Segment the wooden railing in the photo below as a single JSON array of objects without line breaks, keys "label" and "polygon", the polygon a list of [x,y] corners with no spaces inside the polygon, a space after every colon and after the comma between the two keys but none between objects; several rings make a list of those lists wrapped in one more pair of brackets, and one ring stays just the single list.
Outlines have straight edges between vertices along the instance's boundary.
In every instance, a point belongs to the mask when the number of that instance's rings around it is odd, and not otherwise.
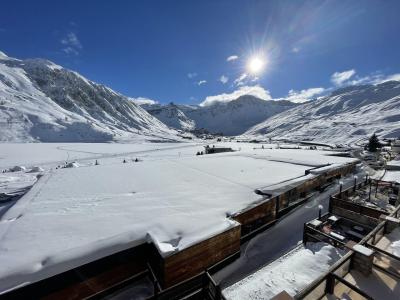
[{"label": "wooden railing", "polygon": [[222,293],[219,285],[217,285],[211,276],[207,271],[201,273],[178,284],[170,287],[159,292],[146,300],[171,300],[186,299],[190,297],[195,297],[203,299],[214,300],[218,300],[223,299]]},{"label": "wooden railing", "polygon": [[[294,299],[319,299],[328,294],[333,294],[338,284],[344,285],[355,293],[366,299],[373,299],[372,297],[354,285],[344,279],[346,275],[350,272],[352,260],[354,252],[350,251],[330,268],[329,271],[322,275],[296,295]],[[361,240],[359,244],[364,245],[376,251],[376,257],[385,257],[385,260],[392,259],[399,262],[400,258],[375,246],[385,233],[386,221],[382,221],[367,235]],[[306,224],[304,224],[304,232],[303,241],[307,242],[308,238],[323,242],[328,239],[335,240],[331,237],[310,227]],[[375,262],[373,266],[388,274],[400,280],[400,274]],[[400,214],[400,205],[389,215],[392,217],[398,217]],[[333,241],[339,245],[343,243],[339,241]],[[325,218],[326,214],[322,217]]]},{"label": "wooden railing", "polygon": [[380,209],[376,209],[364,206],[350,201],[341,199],[334,196],[332,196],[330,202],[331,200],[330,207],[332,208],[335,206],[341,208],[366,216],[376,219],[379,219],[382,214],[388,215],[390,214],[386,211]]},{"label": "wooden railing", "polygon": [[154,284],[154,295],[146,300],[165,299],[181,299],[187,297],[192,297],[197,296],[203,299],[216,300],[224,299],[222,294],[220,285],[216,283],[212,277],[212,274],[214,274],[234,261],[240,256],[240,252],[236,252],[215,264],[203,272],[182,282],[163,290],[161,288],[158,284],[158,281],[149,264],[149,273],[152,274],[151,278]]},{"label": "wooden railing", "polygon": [[328,243],[334,246],[334,247],[338,247],[343,248],[345,245],[345,243],[335,238],[334,237],[323,232],[315,229],[305,224],[304,229],[303,239],[303,243],[306,244],[310,239],[312,240],[316,240],[317,242],[321,242]]}]

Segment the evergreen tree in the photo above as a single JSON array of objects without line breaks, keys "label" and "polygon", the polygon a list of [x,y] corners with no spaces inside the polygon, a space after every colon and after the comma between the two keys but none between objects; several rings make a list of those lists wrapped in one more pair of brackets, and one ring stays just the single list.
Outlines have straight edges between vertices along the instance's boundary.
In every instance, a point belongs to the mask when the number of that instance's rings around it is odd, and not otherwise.
[{"label": "evergreen tree", "polygon": [[380,143],[378,138],[375,133],[370,137],[368,145],[368,150],[371,152],[376,152],[378,148],[382,147],[381,146],[381,143]]}]

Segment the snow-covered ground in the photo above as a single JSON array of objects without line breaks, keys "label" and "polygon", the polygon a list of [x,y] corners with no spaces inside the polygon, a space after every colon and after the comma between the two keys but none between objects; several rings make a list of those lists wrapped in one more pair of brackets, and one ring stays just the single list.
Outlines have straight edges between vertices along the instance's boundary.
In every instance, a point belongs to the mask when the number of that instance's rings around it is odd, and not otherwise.
[{"label": "snow-covered ground", "polygon": [[[50,164],[50,169],[27,194],[8,210],[0,220],[0,291],[37,280],[129,247],[153,240],[164,256],[237,225],[226,218],[228,214],[238,211],[262,200],[261,196],[254,193],[255,188],[277,183],[303,175],[305,170],[316,164],[349,162],[349,158],[326,156],[331,152],[310,150],[254,149],[255,144],[233,143],[220,144],[232,147],[239,151],[211,155],[195,156],[196,152],[203,149],[201,144],[152,144],[140,145],[114,144],[67,144],[61,145],[39,144],[10,145],[4,165],[14,165],[13,158],[20,157],[12,151],[13,146],[27,154],[24,165],[29,165],[28,160],[29,147],[37,148],[30,153],[37,153],[31,156],[32,161]],[[66,151],[80,158],[79,168],[54,169],[55,162],[65,159]],[[98,159],[100,165],[94,166],[94,159]],[[138,156],[139,162],[132,161]],[[49,155],[44,155],[49,148]]]},{"label": "snow-covered ground", "polygon": [[386,238],[391,242],[387,251],[397,256],[398,257],[400,257],[400,230],[399,228],[395,228],[391,233],[386,235]]},{"label": "snow-covered ground", "polygon": [[[31,143],[27,144],[23,143],[5,143],[0,145],[1,149],[0,156],[0,169],[4,169],[12,167],[16,165],[22,165],[28,167],[38,165],[43,166],[54,167],[67,161],[92,161],[99,159],[116,157],[120,158],[126,156],[126,158],[140,156],[140,157],[152,155],[152,156],[159,155],[173,155],[177,156],[180,152],[182,154],[192,155],[199,150],[203,150],[202,144],[190,143],[148,143],[141,141],[142,142],[124,144],[118,143]],[[167,154],[163,154],[165,149]]]},{"label": "snow-covered ground", "polygon": [[[16,165],[22,165],[28,167],[37,166],[43,166],[54,167],[67,161],[77,161],[94,162],[95,158],[100,160],[107,159],[103,162],[109,163],[111,158],[120,159],[126,157],[127,159],[131,158],[162,159],[188,156],[192,156],[198,151],[204,151],[203,146],[211,141],[204,141],[185,143],[152,143],[141,141],[134,143],[31,143],[27,144],[23,143],[7,143],[1,144],[0,161],[0,169],[4,169],[12,167]],[[229,147],[246,155],[250,155],[270,160],[285,161],[292,163],[297,163],[309,166],[315,166],[328,163],[340,163],[348,161],[348,159],[335,156],[327,156],[333,152],[327,151],[320,151],[301,149],[275,149],[277,144],[264,144],[265,149],[261,149],[262,144],[228,142],[212,144],[218,146]],[[292,155],[295,153],[300,153],[300,155]]]},{"label": "snow-covered ground", "polygon": [[301,245],[282,257],[233,285],[223,290],[223,294],[228,300],[241,299],[255,300],[264,299],[270,299],[279,293],[285,291],[292,296],[295,295],[325,272],[337,261],[345,254],[329,244],[323,243],[310,243],[305,246]]}]

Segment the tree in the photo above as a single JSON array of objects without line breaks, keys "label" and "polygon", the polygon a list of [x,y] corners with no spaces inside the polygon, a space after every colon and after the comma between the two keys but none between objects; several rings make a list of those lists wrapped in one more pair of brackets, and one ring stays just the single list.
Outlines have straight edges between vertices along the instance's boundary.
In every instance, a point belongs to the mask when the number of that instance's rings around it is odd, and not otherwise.
[{"label": "tree", "polygon": [[376,152],[378,148],[382,147],[381,146],[381,143],[380,143],[378,138],[375,133],[370,137],[368,145],[368,150],[371,152]]}]

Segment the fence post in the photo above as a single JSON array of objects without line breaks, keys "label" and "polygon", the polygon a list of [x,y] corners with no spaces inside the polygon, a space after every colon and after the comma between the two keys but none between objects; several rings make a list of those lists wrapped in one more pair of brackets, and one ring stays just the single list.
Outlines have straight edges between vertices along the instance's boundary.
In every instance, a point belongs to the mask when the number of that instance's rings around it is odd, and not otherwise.
[{"label": "fence post", "polygon": [[326,278],[326,285],[325,292],[328,294],[334,294],[335,283],[335,279],[333,275],[330,273],[329,273]]},{"label": "fence post", "polygon": [[153,284],[154,294],[156,297],[157,298],[158,293],[161,291],[159,282],[158,281],[157,277],[156,277],[150,264],[151,263],[147,263],[147,267],[150,273]]},{"label": "fence post", "polygon": [[275,219],[277,219],[279,214],[280,206],[280,197],[279,195],[275,197],[275,204],[276,210],[275,215]]},{"label": "fence post", "polygon": [[217,296],[216,300],[220,300],[224,299],[222,295],[222,290],[219,284],[218,284],[216,288],[217,288]]}]

